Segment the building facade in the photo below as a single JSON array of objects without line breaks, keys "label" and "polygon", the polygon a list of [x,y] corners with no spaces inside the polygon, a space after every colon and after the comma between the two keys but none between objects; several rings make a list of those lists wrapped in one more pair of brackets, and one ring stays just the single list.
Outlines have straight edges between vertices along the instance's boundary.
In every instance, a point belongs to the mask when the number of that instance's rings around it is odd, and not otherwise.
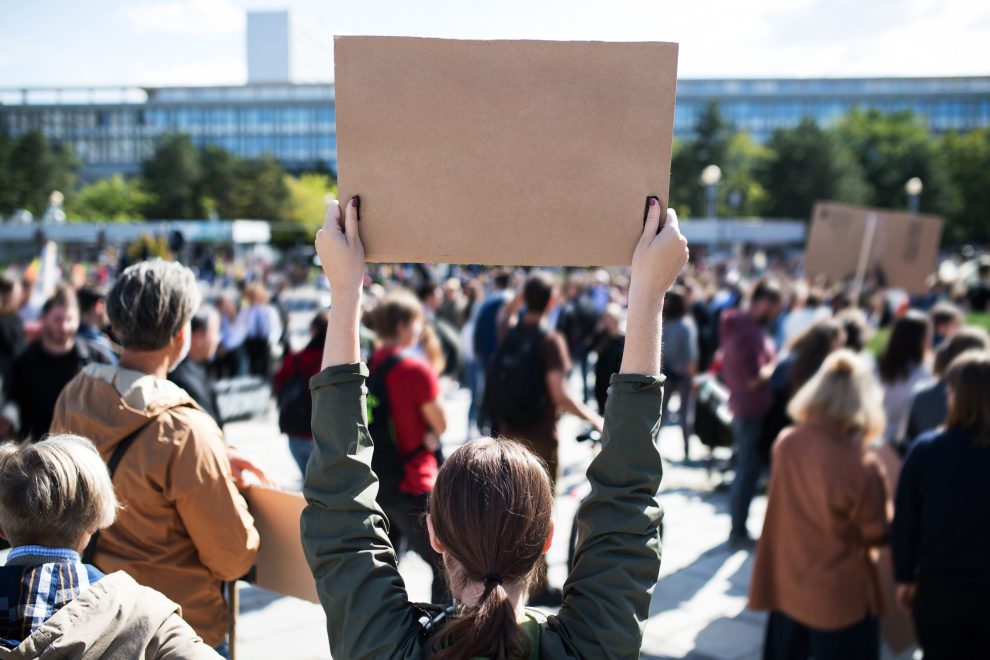
[{"label": "building facade", "polygon": [[[157,138],[166,133],[187,133],[196,145],[217,145],[248,159],[270,153],[291,171],[325,168],[336,172],[335,92],[332,84],[271,83],[224,87],[0,89],[0,130],[14,136],[39,128],[54,142],[68,144],[83,163],[82,177],[92,180],[116,172],[133,173],[152,152]],[[912,110],[925,118],[934,133],[990,126],[990,76],[951,78],[800,79],[681,80],[678,84],[675,117],[675,137],[690,138],[703,108],[714,100],[734,127],[748,132],[763,142],[777,129],[796,126],[806,115],[827,126],[854,107],[875,108],[886,111]]]}]

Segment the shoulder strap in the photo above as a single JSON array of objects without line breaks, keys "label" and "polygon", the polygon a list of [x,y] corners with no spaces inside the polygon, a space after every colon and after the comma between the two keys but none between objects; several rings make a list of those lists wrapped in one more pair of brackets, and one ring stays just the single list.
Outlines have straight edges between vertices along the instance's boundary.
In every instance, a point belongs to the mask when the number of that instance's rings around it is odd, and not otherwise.
[{"label": "shoulder strap", "polygon": [[[156,419],[153,418],[140,426],[121,441],[115,448],[107,464],[108,471],[112,482],[116,470],[124,455],[137,438]],[[82,559],[83,563],[92,565],[100,532],[98,529],[92,536],[82,555]]]},{"label": "shoulder strap", "polygon": [[384,383],[384,380],[394,367],[395,367],[404,359],[400,352],[391,356],[378,366],[376,368],[373,375]]}]

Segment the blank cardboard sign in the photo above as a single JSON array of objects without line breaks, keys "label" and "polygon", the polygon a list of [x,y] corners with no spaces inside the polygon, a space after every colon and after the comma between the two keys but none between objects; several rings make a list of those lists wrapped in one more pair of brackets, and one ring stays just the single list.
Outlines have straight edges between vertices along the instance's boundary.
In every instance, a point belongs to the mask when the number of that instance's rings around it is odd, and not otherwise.
[{"label": "blank cardboard sign", "polygon": [[821,275],[841,279],[852,278],[856,272],[869,216],[876,215],[877,225],[868,260],[867,276],[880,276],[888,286],[902,288],[915,294],[926,291],[926,280],[935,270],[943,223],[942,217],[826,202],[817,202],[813,211],[812,224],[806,251],[806,270],[809,275]]},{"label": "blank cardboard sign", "polygon": [[335,68],[338,176],[341,203],[358,193],[361,198],[361,236],[369,262],[434,262],[533,265],[628,265],[642,226],[647,195],[668,196],[678,45],[669,43],[478,41],[380,37],[335,37]]},{"label": "blank cardboard sign", "polygon": [[246,491],[246,498],[260,537],[260,546],[256,561],[256,586],[278,593],[318,603],[318,597],[313,576],[304,557],[301,540],[300,518],[306,503],[304,496],[298,492],[281,491],[253,485]]}]

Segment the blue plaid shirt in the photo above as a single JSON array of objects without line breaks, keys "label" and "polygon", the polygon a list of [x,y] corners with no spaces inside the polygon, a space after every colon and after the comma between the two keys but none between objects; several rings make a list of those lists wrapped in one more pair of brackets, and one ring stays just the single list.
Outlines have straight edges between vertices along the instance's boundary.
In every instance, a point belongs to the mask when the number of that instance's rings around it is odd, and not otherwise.
[{"label": "blue plaid shirt", "polygon": [[11,649],[15,648],[61,608],[86,590],[104,575],[93,566],[83,564],[78,553],[71,549],[36,546],[20,546],[10,551],[6,565],[0,568],[0,644]]}]

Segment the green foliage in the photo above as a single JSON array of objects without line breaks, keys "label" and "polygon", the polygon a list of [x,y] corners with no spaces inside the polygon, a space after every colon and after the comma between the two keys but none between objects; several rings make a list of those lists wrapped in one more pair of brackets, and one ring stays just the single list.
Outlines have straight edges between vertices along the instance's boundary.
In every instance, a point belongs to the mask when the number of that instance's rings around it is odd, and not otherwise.
[{"label": "green foliage", "polygon": [[776,130],[766,145],[770,155],[758,176],[766,188],[768,200],[766,214],[771,217],[794,218],[809,218],[815,200],[830,200],[864,204],[869,198],[869,191],[859,164],[847,151],[840,149],[833,134],[819,127],[811,118],[805,118],[797,127]]},{"label": "green foliage", "polygon": [[196,188],[196,193],[204,210],[208,215],[212,210],[220,218],[234,218],[240,216],[236,201],[236,193],[238,186],[238,159],[225,149],[215,145],[208,145],[201,149],[200,154],[201,177]]},{"label": "green foliage", "polygon": [[234,196],[237,217],[275,221],[285,220],[290,194],[284,180],[285,172],[281,165],[273,156],[266,155],[256,160],[239,160],[237,164],[237,183]]},{"label": "green foliage", "polygon": [[126,179],[121,174],[115,174],[111,178],[97,181],[85,186],[76,193],[66,205],[66,212],[69,220],[103,220],[116,221],[137,220],[143,218],[143,209],[149,204],[149,195],[142,189],[142,182],[140,178]]},{"label": "green foliage", "polygon": [[41,131],[30,131],[15,139],[0,134],[0,215],[5,216],[20,208],[28,209],[36,218],[40,218],[48,208],[50,192],[58,190],[69,196],[75,184],[79,162],[68,147],[57,145],[53,147]]},{"label": "green foliage", "polygon": [[142,163],[142,172],[149,197],[145,210],[146,217],[158,219],[189,219],[202,218],[204,214],[198,193],[202,172],[199,153],[187,135],[170,134],[163,136],[153,154]]},{"label": "green foliage", "polygon": [[750,217],[763,215],[769,202],[768,193],[757,175],[764,167],[771,154],[767,147],[758,143],[746,132],[737,132],[730,139],[724,161],[722,182],[719,187],[718,212],[721,216]]},{"label": "green foliage", "polygon": [[885,114],[875,109],[865,110],[853,109],[832,129],[836,139],[858,163],[869,191],[867,203],[878,207],[898,209],[906,208],[907,203],[904,185],[909,178],[918,177],[923,181],[924,189],[921,200],[921,211],[949,214],[952,210],[951,182],[945,170],[938,162],[936,146],[923,120],[911,112],[898,112]]},{"label": "green foliage", "polygon": [[128,259],[131,263],[154,258],[171,259],[172,257],[166,236],[151,236],[143,233],[136,241],[129,245],[126,252]]},{"label": "green foliage", "polygon": [[286,220],[295,223],[314,231],[321,226],[327,210],[327,195],[336,196],[337,188],[329,175],[324,174],[306,173],[297,178],[285,175],[284,180],[289,190],[290,198]]},{"label": "green foliage", "polygon": [[[731,125],[724,119],[716,103],[710,103],[703,111],[698,120],[694,139],[676,143],[672,156],[670,191],[670,205],[676,209],[681,216],[702,215],[705,211],[705,191],[698,181],[702,171],[708,164],[718,164],[723,170],[723,177],[728,173],[724,171],[729,147],[733,132]],[[719,193],[724,195],[724,188],[720,188]]]},{"label": "green foliage", "polygon": [[951,178],[955,188],[955,196],[945,229],[947,238],[954,242],[974,241],[986,244],[990,242],[990,128],[984,128],[963,134],[952,132],[941,137],[937,146],[941,165]]}]

